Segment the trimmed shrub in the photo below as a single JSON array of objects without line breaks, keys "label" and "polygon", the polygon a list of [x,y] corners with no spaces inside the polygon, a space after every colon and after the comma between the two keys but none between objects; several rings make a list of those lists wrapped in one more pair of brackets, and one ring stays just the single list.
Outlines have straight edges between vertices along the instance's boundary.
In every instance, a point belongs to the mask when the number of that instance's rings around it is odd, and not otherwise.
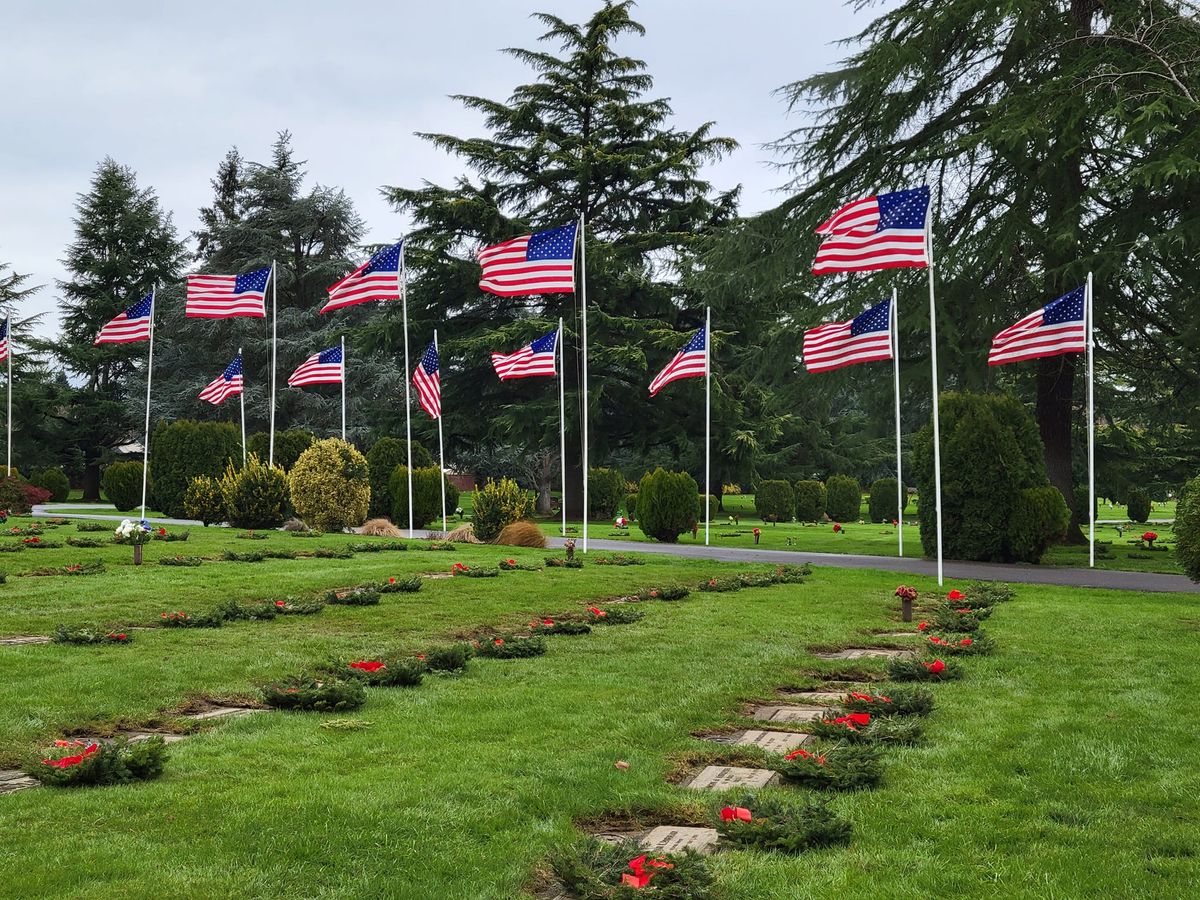
[{"label": "trimmed shrub", "polygon": [[1129,520],[1139,523],[1144,523],[1148,520],[1151,510],[1151,500],[1147,494],[1139,490],[1131,490],[1128,495],[1127,502],[1127,512]]},{"label": "trimmed shrub", "polygon": [[856,479],[850,476],[835,475],[828,478],[826,482],[826,511],[830,518],[836,521],[856,521],[860,518],[862,493],[861,487]]},{"label": "trimmed shrub", "polygon": [[204,526],[211,524],[224,522],[227,514],[224,495],[222,491],[221,482],[217,479],[205,475],[195,477],[189,485],[184,498],[184,506],[187,517],[201,521]]},{"label": "trimmed shrub", "polygon": [[70,482],[68,477],[61,469],[49,468],[40,472],[34,473],[31,480],[32,484],[50,493],[50,499],[56,502],[64,502],[68,500],[70,495]]},{"label": "trimmed shrub", "polygon": [[326,531],[341,531],[346,528],[361,525],[367,517],[370,495],[369,470],[366,458],[350,444],[336,437],[317,442],[303,452],[288,474],[288,484],[295,513],[311,527]]},{"label": "trimmed shrub", "polygon": [[[0,510],[6,510],[12,514],[26,514],[30,512],[33,505],[40,504],[48,501],[51,495],[47,490],[31,484],[16,472],[15,467],[12,475],[0,479]],[[138,490],[140,494],[140,470]]]},{"label": "trimmed shrub", "polygon": [[[273,464],[281,468],[286,472],[290,471],[300,456],[317,440],[313,434],[303,429],[289,429],[275,432],[275,442]],[[270,436],[268,432],[261,432],[253,435],[247,440],[247,453],[255,453],[263,460],[270,460]]]},{"label": "trimmed shrub", "polygon": [[[708,513],[710,521],[715,522],[719,511],[719,502],[717,496],[709,494],[708,497]],[[697,517],[698,521],[703,522],[705,517],[705,495],[699,494],[697,497]]]},{"label": "trimmed shrub", "polygon": [[627,491],[627,481],[619,470],[598,467],[589,469],[589,520],[610,520],[614,518]]},{"label": "trimmed shrub", "polygon": [[227,512],[227,520],[233,527],[252,529],[273,529],[281,525],[287,517],[288,495],[287,477],[281,468],[268,466],[255,454],[250,454],[244,468],[235,469],[232,463],[228,465],[220,485]]},{"label": "trimmed shrub", "polygon": [[824,517],[827,503],[827,493],[825,485],[815,480],[801,480],[794,485],[795,503],[795,516],[799,522],[819,522]]},{"label": "trimmed shrub", "polygon": [[1071,514],[1059,490],[1052,486],[1023,488],[1016,498],[1008,523],[1008,541],[1010,554],[1014,560],[1032,563],[1039,562],[1050,544],[1062,540],[1070,523]]},{"label": "trimmed shrub", "polygon": [[1186,484],[1177,505],[1174,527],[1176,539],[1176,556],[1185,573],[1194,581],[1200,581],[1200,478],[1196,478]]},{"label": "trimmed shrub", "polygon": [[[407,444],[405,440],[392,437],[384,437],[379,439],[367,454],[371,492],[370,515],[374,517],[389,516],[393,514],[395,499],[391,492],[390,481],[397,467],[407,467]],[[435,463],[430,453],[419,443],[414,441],[412,449],[414,470],[433,467]],[[407,522],[407,499],[405,499],[405,513],[402,519],[395,520]],[[448,509],[452,511],[457,504],[451,504],[447,498]]]},{"label": "trimmed shrub", "polygon": [[474,494],[473,511],[473,526],[476,538],[484,542],[492,542],[497,538],[505,526],[528,517],[532,510],[532,505],[525,491],[520,488],[514,480],[503,478],[499,481],[488,480],[482,489],[477,489]]},{"label": "trimmed shrub", "polygon": [[894,520],[900,520],[902,516],[897,497],[897,479],[889,477],[878,479],[871,484],[869,491],[868,507],[870,520],[875,523],[890,523]]},{"label": "trimmed shrub", "polygon": [[659,467],[652,473],[645,474],[639,483],[638,526],[647,536],[666,543],[676,543],[680,535],[691,530],[697,524],[696,509],[697,485],[692,476],[684,472],[670,472]]},{"label": "trimmed shrub", "polygon": [[242,449],[239,429],[231,423],[180,420],[170,423],[162,422],[157,425],[151,436],[151,454],[154,480],[151,504],[173,518],[185,515],[185,494],[193,478],[200,475],[220,477],[229,463],[240,464]]},{"label": "trimmed shrub", "polygon": [[[118,511],[126,512],[137,508],[141,501],[142,477],[142,462],[124,461],[111,463],[104,469],[101,480],[101,487],[104,494]],[[151,487],[148,480],[147,495],[151,495]]]},{"label": "trimmed shrub", "polygon": [[535,523],[528,521],[519,521],[505,526],[495,540],[496,544],[544,549],[546,545],[546,536]]},{"label": "trimmed shrub", "polygon": [[[431,522],[441,525],[442,509],[440,478],[445,480],[447,515],[452,514],[458,503],[459,491],[449,480],[442,475],[436,466],[415,468],[413,472],[413,528],[420,528]],[[394,521],[406,526],[408,521],[408,471],[404,465],[396,465],[391,474],[387,494],[392,499],[393,507],[389,512]]]},{"label": "trimmed shrub", "polygon": [[637,508],[638,494],[635,492],[626,494],[623,503],[624,514],[631,520],[636,520],[637,516]]},{"label": "trimmed shrub", "polygon": [[[1012,549],[1010,521],[1024,489],[1048,487],[1041,437],[1031,414],[1020,402],[1009,396],[947,392],[941,396],[944,554],[950,558],[987,561],[1012,561],[1017,558]],[[928,425],[917,434],[913,447],[913,471],[921,498],[934,496],[932,428]],[[936,511],[933,502],[920,502],[918,510],[923,548],[927,556],[936,554]],[[1019,527],[1023,551],[1041,542],[1029,536],[1027,530]],[[1046,521],[1057,526],[1051,515]]]},{"label": "trimmed shrub", "polygon": [[755,496],[755,506],[758,516],[764,521],[777,522],[781,521],[789,522],[795,513],[796,505],[795,494],[791,485],[784,480],[766,480],[759,483]]}]

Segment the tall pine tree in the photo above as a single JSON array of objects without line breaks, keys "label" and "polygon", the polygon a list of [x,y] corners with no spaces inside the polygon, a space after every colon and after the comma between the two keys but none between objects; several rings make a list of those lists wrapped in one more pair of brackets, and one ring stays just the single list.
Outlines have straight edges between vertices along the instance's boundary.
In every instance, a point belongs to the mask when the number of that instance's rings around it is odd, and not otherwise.
[{"label": "tall pine tree", "polygon": [[[591,456],[594,465],[624,458],[666,458],[696,466],[703,427],[703,395],[697,385],[680,384],[651,404],[646,397],[649,378],[703,322],[703,308],[682,288],[679,277],[700,235],[732,218],[737,191],[717,193],[701,175],[701,167],[731,151],[735,142],[713,134],[711,122],[690,130],[674,127],[669,101],[648,96],[654,84],[642,61],[619,52],[617,42],[644,31],[630,16],[631,2],[606,2],[586,23],[574,24],[547,13],[534,16],[545,28],[543,49],[504,51],[536,72],[536,80],[516,87],[507,101],[457,95],[466,108],[482,113],[488,134],[471,138],[425,133],[429,141],[461,158],[469,171],[452,186],[393,187],[385,191],[399,211],[408,213],[417,225],[408,238],[414,352],[418,352],[435,324],[442,323],[444,411],[453,449],[464,451],[506,444],[532,449],[557,446],[558,397],[550,382],[538,378],[500,384],[488,362],[491,350],[509,352],[556,327],[560,314],[567,319],[568,447],[568,510],[580,515],[579,295],[502,299],[480,293],[473,250],[517,235],[582,219],[586,222]],[[401,338],[396,314],[367,326],[380,350],[395,351]]]}]

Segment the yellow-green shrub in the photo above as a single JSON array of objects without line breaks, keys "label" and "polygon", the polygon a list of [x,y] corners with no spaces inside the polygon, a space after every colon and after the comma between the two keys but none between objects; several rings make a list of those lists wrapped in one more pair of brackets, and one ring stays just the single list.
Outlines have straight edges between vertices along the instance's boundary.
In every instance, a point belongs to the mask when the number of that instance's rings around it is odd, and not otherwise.
[{"label": "yellow-green shrub", "polygon": [[369,470],[366,457],[350,444],[339,439],[333,438],[317,442],[303,452],[288,474],[288,484],[295,513],[311,527],[326,531],[340,531],[345,528],[361,525],[367,517],[370,499]]}]

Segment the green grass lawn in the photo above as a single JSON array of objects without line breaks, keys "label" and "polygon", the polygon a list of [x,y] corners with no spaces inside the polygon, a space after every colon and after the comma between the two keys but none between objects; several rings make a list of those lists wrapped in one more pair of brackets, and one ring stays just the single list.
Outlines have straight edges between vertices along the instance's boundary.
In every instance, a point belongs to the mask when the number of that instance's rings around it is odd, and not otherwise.
[{"label": "green grass lawn", "polygon": [[[577,838],[576,820],[626,812],[680,810],[697,798],[666,780],[683,756],[720,750],[690,735],[737,722],[741,703],[812,681],[803,673],[835,666],[813,659],[808,647],[862,642],[870,630],[893,627],[895,575],[819,567],[806,583],[647,604],[642,622],[552,640],[546,657],[513,661],[476,660],[464,677],[428,679],[417,689],[370,689],[361,732],[330,732],[318,727],[327,716],[270,712],[227,723],[173,746],[166,774],[155,782],[110,788],[34,790],[0,797],[0,895],[62,897],[287,897],[514,898],[535,881],[550,854]],[[967,678],[935,687],[938,703],[921,746],[889,751],[886,781],[879,790],[840,795],[834,805],[855,824],[850,845],[793,857],[725,851],[711,862],[723,897],[786,900],[797,897],[1183,897],[1200,876],[1195,847],[1200,843],[1200,732],[1193,712],[1200,671],[1192,662],[1200,623],[1193,596],[1030,587],[987,621],[998,652],[965,662]],[[240,694],[327,656],[422,646],[489,626],[521,627],[532,616],[577,610],[600,598],[658,584],[693,583],[712,573],[764,569],[649,556],[646,565],[502,573],[497,579],[427,579],[420,594],[389,594],[375,607],[327,607],[319,616],[229,624],[216,630],[139,630],[132,646],[97,648],[53,645],[0,647],[0,757],[7,761],[75,726],[147,719],[194,696]],[[352,558],[207,564],[192,569],[120,564],[130,548],[104,548],[115,557],[105,574],[85,577],[11,577],[0,589],[0,634],[44,633],[58,622],[130,625],[154,620],[163,609],[201,610],[222,600],[273,597],[415,572],[445,571],[453,561],[489,566],[502,556],[540,563],[544,552],[473,546],[458,551],[359,553]],[[236,540],[229,531],[196,530],[186,544],[150,544],[147,551],[215,555],[221,548],[334,545],[352,538]],[[931,579],[910,579],[921,591],[934,591]]]}]

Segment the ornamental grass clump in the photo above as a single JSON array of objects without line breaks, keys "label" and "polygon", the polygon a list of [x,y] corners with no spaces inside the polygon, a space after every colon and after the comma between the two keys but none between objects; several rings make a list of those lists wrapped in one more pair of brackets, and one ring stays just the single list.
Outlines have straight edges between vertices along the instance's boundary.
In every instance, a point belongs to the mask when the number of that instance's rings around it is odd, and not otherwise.
[{"label": "ornamental grass clump", "polygon": [[828,715],[824,718],[814,720],[804,726],[806,731],[822,738],[841,741],[851,744],[915,744],[923,735],[923,724],[919,719],[912,717],[874,717],[868,713],[851,712],[840,716]]},{"label": "ornamental grass clump", "polygon": [[604,610],[598,607],[589,607],[587,611],[589,617],[588,622],[592,625],[616,625],[629,624],[640,620],[645,617],[645,613],[628,604],[618,604]]},{"label": "ornamental grass clump", "polygon": [[55,741],[53,747],[44,755],[28,760],[23,768],[27,774],[48,786],[67,787],[91,785],[111,785],[158,778],[162,773],[167,756],[165,741],[162,736],[155,736],[132,744],[122,738],[111,742]]},{"label": "ornamental grass clump", "polygon": [[851,838],[852,825],[836,813],[825,798],[813,796],[790,796],[771,793],[743,795],[727,806],[714,808],[714,824],[724,842],[738,848],[796,854],[815,848],[843,844]]},{"label": "ornamental grass clump", "polygon": [[862,712],[877,716],[929,715],[934,706],[934,696],[929,690],[922,688],[889,688],[886,692],[870,693],[851,691],[840,701],[840,706],[848,712]]},{"label": "ornamental grass clump", "polygon": [[461,642],[456,644],[436,646],[428,649],[422,654],[418,655],[418,659],[423,658],[428,670],[432,672],[455,674],[465,671],[471,658],[474,654],[474,649],[469,643]]},{"label": "ornamental grass clump", "polygon": [[262,688],[263,701],[268,705],[278,709],[299,711],[336,712],[353,710],[362,706],[367,696],[363,683],[355,678],[342,679],[330,678],[326,679],[299,679],[268,684]]},{"label": "ornamental grass clump", "polygon": [[498,659],[510,659],[534,657],[544,655],[547,649],[545,638],[539,636],[511,635],[481,638],[475,648],[476,656]]},{"label": "ornamental grass clump", "polygon": [[880,750],[877,745],[840,743],[828,748],[799,748],[781,756],[773,757],[768,764],[788,782],[817,790],[840,791],[874,787],[882,780],[883,769]]},{"label": "ornamental grass clump", "polygon": [[132,635],[122,630],[108,629],[101,629],[84,626],[68,626],[60,623],[56,628],[51,640],[55,643],[88,644],[127,644],[132,642]]},{"label": "ornamental grass clump", "polygon": [[632,842],[616,844],[589,837],[568,847],[552,859],[551,865],[555,874],[579,900],[631,900],[643,894],[666,900],[714,900],[713,880],[701,856],[691,851],[653,855],[644,853]]},{"label": "ornamental grass clump", "polygon": [[333,590],[326,592],[324,599],[326,603],[337,605],[358,606],[377,605],[380,601],[380,593],[372,587],[354,587],[347,591],[340,591]]},{"label": "ornamental grass clump", "polygon": [[953,660],[947,662],[941,659],[925,660],[916,660],[908,658],[896,657],[887,662],[887,675],[891,680],[900,682],[915,681],[940,681],[955,680],[963,677],[963,669]]},{"label": "ornamental grass clump", "polygon": [[549,617],[537,619],[530,622],[528,627],[532,635],[577,635],[588,634],[591,630],[591,626],[587,622],[568,620],[556,620]]}]

